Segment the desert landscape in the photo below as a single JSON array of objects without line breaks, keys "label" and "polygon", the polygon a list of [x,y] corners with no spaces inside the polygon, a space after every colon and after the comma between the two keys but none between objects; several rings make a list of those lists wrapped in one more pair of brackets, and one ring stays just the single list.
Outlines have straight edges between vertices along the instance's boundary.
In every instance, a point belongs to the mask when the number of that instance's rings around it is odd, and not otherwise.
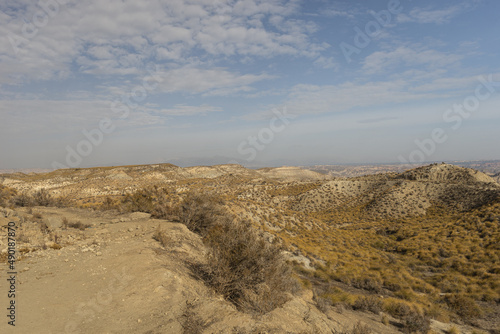
[{"label": "desert landscape", "polygon": [[0,163],[0,334],[500,334],[500,112],[500,19],[500,1],[484,0],[150,0],[0,0]]},{"label": "desert landscape", "polygon": [[[56,170],[48,173],[10,173],[0,175],[0,220],[2,228],[0,243],[2,266],[9,265],[8,231],[15,227],[16,255],[16,329],[20,333],[412,333],[497,333],[500,329],[500,251],[500,184],[493,177],[477,170],[441,163],[396,172],[392,171],[353,177],[339,177],[299,167],[248,169],[238,165],[203,166],[182,168],[169,164],[144,165]],[[0,291],[9,291],[8,280],[1,279]],[[8,305],[7,294],[2,292],[1,305]]]}]

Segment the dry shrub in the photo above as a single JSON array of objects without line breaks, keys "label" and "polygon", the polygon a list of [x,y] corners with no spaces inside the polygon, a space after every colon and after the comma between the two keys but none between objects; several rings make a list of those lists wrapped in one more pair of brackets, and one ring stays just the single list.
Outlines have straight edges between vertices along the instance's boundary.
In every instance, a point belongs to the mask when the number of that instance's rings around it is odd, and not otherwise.
[{"label": "dry shrub", "polygon": [[48,234],[50,231],[49,227],[48,226],[45,222],[40,222],[39,224],[39,228],[42,233],[44,234]]},{"label": "dry shrub", "polygon": [[326,314],[332,307],[333,305],[332,301],[328,298],[323,297],[314,295],[314,298],[313,298],[316,303],[316,307],[322,312]]},{"label": "dry shrub", "polygon": [[412,311],[412,309],[407,303],[390,298],[389,300],[389,298],[387,299],[386,299],[383,307],[385,312],[396,318],[401,318],[403,317]]},{"label": "dry shrub", "polygon": [[64,216],[62,226],[65,228],[72,228],[82,230],[86,230],[84,229],[88,228],[92,226],[89,224],[82,223],[81,221],[73,222],[69,222]]},{"label": "dry shrub", "polygon": [[344,309],[351,309],[355,301],[355,296],[337,287],[329,285],[330,286],[318,286],[313,289],[313,299],[316,303],[318,309],[325,313],[330,307],[334,306],[338,311],[342,311]]},{"label": "dry shrub", "polygon": [[63,197],[55,197],[50,194],[47,190],[42,188],[31,195],[24,193],[19,194],[13,197],[11,200],[14,205],[22,207],[43,206],[52,206],[61,207],[66,206],[68,202],[67,198]]},{"label": "dry shrub", "polygon": [[108,210],[119,209],[119,202],[118,202],[110,197],[108,196],[106,196],[106,197],[101,205],[101,209],[104,210]]},{"label": "dry shrub", "polygon": [[14,195],[15,197],[16,191],[13,189],[9,188],[2,185],[0,185],[0,206],[5,207],[9,206],[11,203],[11,199]]},{"label": "dry shrub", "polygon": [[412,333],[416,333],[427,334],[430,329],[430,320],[415,310],[413,310],[402,317],[403,332],[408,334]]},{"label": "dry shrub", "polygon": [[168,236],[158,225],[158,227],[154,234],[153,235],[153,239],[157,241],[164,247],[171,243],[172,240],[170,236]]},{"label": "dry shrub", "polygon": [[363,322],[358,321],[358,323],[353,327],[352,334],[371,334],[372,332],[372,331],[367,325],[362,323]]},{"label": "dry shrub", "polygon": [[12,204],[16,206],[23,207],[30,207],[35,205],[32,197],[26,194],[22,193],[17,195],[12,198]]},{"label": "dry shrub", "polygon": [[32,195],[33,201],[35,204],[35,206],[51,206],[53,202],[54,201],[52,196],[48,191],[44,189],[40,189],[40,190],[36,192]]},{"label": "dry shrub", "polygon": [[223,202],[220,198],[207,194],[193,193],[188,194],[184,199],[184,201],[180,204],[178,212],[180,222],[186,225],[188,229],[203,236],[205,236],[211,227],[224,216],[224,212],[222,208]]},{"label": "dry shrub", "polygon": [[149,213],[153,212],[154,208],[153,197],[150,191],[146,189],[141,189],[131,194],[127,194],[122,201],[122,210],[130,212],[144,212]]},{"label": "dry shrub", "polygon": [[288,293],[296,291],[299,285],[291,276],[291,268],[282,257],[280,248],[270,243],[260,235],[247,222],[236,222],[226,217],[218,220],[206,234],[204,241],[209,248],[207,262],[208,264],[198,269],[208,284],[243,311],[252,312],[263,314],[283,305],[289,298]]},{"label": "dry shrub", "polygon": [[182,331],[183,334],[202,334],[204,331],[210,324],[204,322],[193,310],[194,306],[191,302],[186,302],[187,306],[186,310],[183,312],[181,321]]},{"label": "dry shrub", "polygon": [[353,306],[355,310],[369,311],[373,313],[378,314],[382,311],[382,300],[379,298],[375,296],[362,296],[356,300]]},{"label": "dry shrub", "polygon": [[155,186],[149,188],[141,189],[131,194],[127,194],[120,204],[115,204],[108,196],[103,204],[103,208],[112,208],[119,207],[121,211],[130,212],[142,212],[151,213],[153,218],[162,219],[177,219],[177,212],[173,207],[167,189]]},{"label": "dry shrub", "polygon": [[411,306],[405,302],[399,301],[392,299],[387,299],[384,304],[384,311],[396,318],[400,318],[402,325],[402,331],[405,333],[419,333],[426,334],[430,329],[430,320],[423,314],[414,306]]},{"label": "dry shrub", "polygon": [[58,250],[62,248],[62,246],[61,245],[57,243],[54,243],[49,246],[51,249]]},{"label": "dry shrub", "polygon": [[351,284],[355,287],[369,291],[376,292],[378,293],[382,291],[382,282],[380,279],[369,277],[365,277],[361,278],[356,278],[352,280]]},{"label": "dry shrub", "polygon": [[461,317],[463,319],[467,321],[471,321],[481,316],[483,312],[473,299],[462,294],[453,294],[445,297],[445,300],[451,310]]}]

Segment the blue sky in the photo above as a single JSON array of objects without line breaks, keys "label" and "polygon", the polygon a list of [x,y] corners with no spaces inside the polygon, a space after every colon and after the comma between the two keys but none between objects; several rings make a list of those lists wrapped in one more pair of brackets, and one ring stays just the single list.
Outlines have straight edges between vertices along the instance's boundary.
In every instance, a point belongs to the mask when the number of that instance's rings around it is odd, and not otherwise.
[{"label": "blue sky", "polygon": [[2,0],[0,8],[0,168],[53,168],[170,162],[179,165],[238,163],[248,166],[263,166],[387,162],[416,163],[427,161],[500,159],[500,111],[500,21],[500,2],[492,0],[437,1],[395,0],[352,1],[246,0],[136,1]]}]

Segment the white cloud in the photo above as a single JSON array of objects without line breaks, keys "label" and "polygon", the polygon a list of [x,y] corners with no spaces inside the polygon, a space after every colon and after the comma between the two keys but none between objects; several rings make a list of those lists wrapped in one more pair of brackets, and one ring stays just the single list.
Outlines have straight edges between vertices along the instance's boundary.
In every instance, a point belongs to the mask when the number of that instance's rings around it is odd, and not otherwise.
[{"label": "white cloud", "polygon": [[[2,15],[0,22],[0,65],[0,84],[15,84],[36,80],[47,80],[69,76],[73,70],[72,66],[75,62],[82,72],[101,75],[138,75],[136,69],[147,60],[185,63],[207,54],[216,57],[232,56],[269,57],[277,55],[299,55],[316,58],[322,47],[311,42],[308,36],[317,29],[312,23],[287,17],[298,10],[298,0],[259,0],[219,1],[193,0],[188,2],[179,0],[155,0],[144,2],[132,0],[112,0],[108,1],[86,0],[59,6],[59,11],[52,17],[47,17],[47,22],[32,36],[24,39],[22,29],[26,24],[24,19],[30,20],[41,9],[36,3],[25,1],[0,4]],[[267,20],[278,15],[285,19],[280,22],[274,21],[275,28],[268,28]],[[16,54],[8,37],[19,36],[23,38],[16,46]]]},{"label": "white cloud", "polygon": [[226,95],[219,92],[227,92],[248,91],[250,85],[259,81],[271,79],[273,76],[266,74],[245,74],[241,75],[236,73],[230,72],[221,68],[203,69],[187,67],[169,70],[156,73],[163,80],[160,84],[159,91],[170,93],[175,92],[202,93],[212,93],[216,95]]},{"label": "white cloud", "polygon": [[[391,108],[403,103],[411,104],[416,102],[423,103],[438,100],[456,99],[457,103],[463,101],[464,97],[472,94],[479,83],[477,76],[455,77],[434,77],[426,81],[414,80],[409,76],[389,81],[369,82],[362,83],[348,82],[337,85],[318,85],[302,84],[296,85],[289,91],[287,99],[283,102],[290,114],[299,115],[314,115],[352,111],[357,108],[361,108],[367,110],[380,107]],[[260,111],[243,116],[243,119],[252,120],[266,119],[273,116],[272,109],[278,106],[270,105]],[[497,72],[493,80],[500,76]],[[443,108],[447,107],[446,103]]]},{"label": "white cloud", "polygon": [[340,67],[340,65],[335,61],[333,57],[326,57],[320,56],[319,58],[314,61],[314,65],[324,69],[331,69],[338,70]]},{"label": "white cloud", "polygon": [[447,8],[439,9],[422,8],[416,7],[411,10],[408,15],[402,14],[398,16],[398,20],[400,23],[413,22],[425,24],[427,23],[442,24],[448,23],[455,17],[459,15],[469,8],[471,6],[463,3],[461,4],[455,5]]},{"label": "white cloud", "polygon": [[441,52],[440,51],[416,47],[401,46],[391,51],[377,51],[366,57],[363,64],[363,71],[368,74],[382,73],[383,72],[392,69],[391,73],[402,64],[408,68],[417,67],[417,68],[422,67],[426,69],[437,69],[457,64],[463,56]]}]

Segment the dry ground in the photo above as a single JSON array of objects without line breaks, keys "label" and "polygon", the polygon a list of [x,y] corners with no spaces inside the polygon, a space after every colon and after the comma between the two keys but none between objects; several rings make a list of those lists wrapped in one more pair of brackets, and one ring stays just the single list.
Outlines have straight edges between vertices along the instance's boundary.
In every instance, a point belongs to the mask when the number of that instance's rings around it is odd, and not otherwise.
[{"label": "dry ground", "polygon": [[[198,327],[204,333],[329,333],[333,330],[349,329],[360,320],[370,326],[375,333],[397,333],[396,328],[381,324],[380,316],[345,310],[341,313],[330,311],[328,317],[317,309],[312,300],[312,293],[305,291],[280,308],[260,317],[238,312],[234,306],[215,294],[194,276],[186,264],[203,262],[205,249],[199,237],[191,232],[182,224],[148,218],[147,214],[137,213],[121,215],[114,213],[98,213],[81,209],[66,209],[36,207],[33,211],[42,215],[42,221],[53,223],[46,235],[38,231],[40,223],[32,222],[27,209],[21,209],[3,220],[16,221],[25,242],[19,243],[19,249],[34,249],[17,262],[17,316],[15,328],[8,326],[6,319],[0,323],[1,333],[191,333]],[[78,220],[91,226],[83,231],[72,228],[58,227],[64,216],[71,222]],[[152,237],[159,225],[171,239],[165,248]],[[3,278],[0,282],[1,305],[7,305],[6,293],[8,288]],[[58,235],[59,250],[50,240],[54,234]],[[2,272],[6,273],[6,265],[2,263]],[[6,246],[3,238],[1,248]]]}]

